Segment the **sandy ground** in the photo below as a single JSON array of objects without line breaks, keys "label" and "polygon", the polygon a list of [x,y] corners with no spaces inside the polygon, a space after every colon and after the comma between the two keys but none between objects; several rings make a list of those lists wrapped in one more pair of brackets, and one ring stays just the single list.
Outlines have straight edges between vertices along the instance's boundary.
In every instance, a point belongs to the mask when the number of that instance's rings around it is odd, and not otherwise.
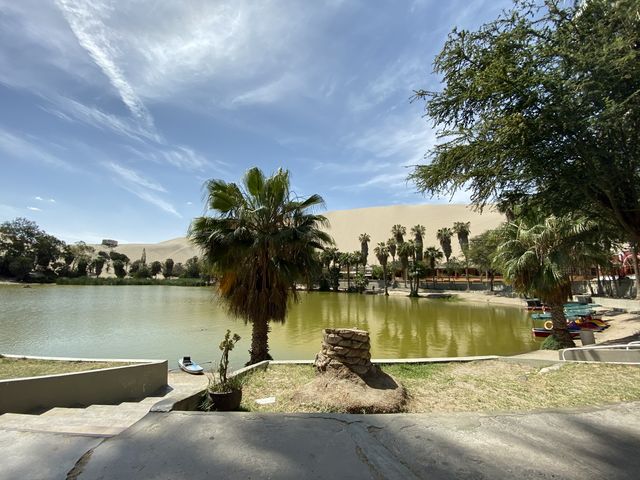
[{"label": "sandy ground", "polygon": [[[377,243],[384,242],[391,237],[391,229],[394,224],[401,224],[407,228],[406,240],[412,238],[410,228],[418,223],[426,227],[426,233],[423,241],[425,248],[429,246],[439,246],[436,237],[437,230],[444,227],[452,227],[454,222],[470,222],[471,236],[475,236],[489,229],[496,228],[505,218],[496,211],[488,210],[481,214],[462,204],[432,205],[402,205],[324,212],[330,223],[329,233],[333,236],[337,248],[343,251],[360,251],[358,237],[362,232],[370,235],[368,264],[377,263],[373,251]],[[199,254],[198,250],[189,243],[186,238],[178,238],[154,244],[122,244],[113,250],[125,254],[132,260],[139,259],[145,249],[148,262],[170,258],[177,262],[183,263],[189,258]],[[452,240],[453,256],[460,256],[460,250],[456,236]],[[96,244],[97,249],[107,249]]]}]

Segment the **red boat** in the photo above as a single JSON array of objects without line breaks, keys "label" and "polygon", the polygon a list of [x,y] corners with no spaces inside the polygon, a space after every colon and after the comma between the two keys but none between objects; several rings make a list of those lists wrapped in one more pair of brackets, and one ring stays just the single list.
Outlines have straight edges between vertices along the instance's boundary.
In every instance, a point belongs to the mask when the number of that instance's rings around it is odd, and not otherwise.
[{"label": "red boat", "polygon": [[[539,338],[545,338],[549,336],[553,333],[553,330],[548,330],[544,328],[532,328],[532,333],[534,337]],[[579,338],[579,331],[575,330],[569,330],[572,339],[576,339]]]}]

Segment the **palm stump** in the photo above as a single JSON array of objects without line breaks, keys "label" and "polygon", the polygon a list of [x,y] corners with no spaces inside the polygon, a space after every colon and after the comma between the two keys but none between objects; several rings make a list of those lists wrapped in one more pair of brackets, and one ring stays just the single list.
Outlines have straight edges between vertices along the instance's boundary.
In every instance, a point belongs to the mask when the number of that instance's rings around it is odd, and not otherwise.
[{"label": "palm stump", "polygon": [[355,329],[338,328],[324,330],[321,350],[316,356],[314,364],[317,375],[315,379],[299,389],[295,396],[297,401],[325,410],[354,413],[389,413],[403,411],[407,398],[406,389],[391,376],[382,371],[378,366],[371,363],[369,332]]}]

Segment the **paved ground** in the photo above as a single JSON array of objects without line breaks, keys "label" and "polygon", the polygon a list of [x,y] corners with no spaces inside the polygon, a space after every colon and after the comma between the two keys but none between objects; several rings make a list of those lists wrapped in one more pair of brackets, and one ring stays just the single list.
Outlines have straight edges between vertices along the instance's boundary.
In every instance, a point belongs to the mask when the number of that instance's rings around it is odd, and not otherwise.
[{"label": "paved ground", "polygon": [[425,415],[364,415],[218,413],[206,414],[191,412],[152,413],[119,436],[106,440],[84,459],[84,464],[77,472],[77,479],[230,479],[263,478],[286,479],[470,479],[529,478],[596,479],[637,479],[640,466],[640,402],[581,412],[553,412],[493,415],[477,414]]},{"label": "paved ground", "polygon": [[105,439],[120,433],[144,417],[152,406],[161,400],[181,397],[205,388],[207,381],[206,376],[195,376],[180,372],[169,372],[169,384],[172,389],[161,396],[147,398],[139,402],[127,402],[116,405],[92,405],[86,408],[54,408],[40,415],[6,414],[0,416],[0,480],[36,480],[65,479],[77,460],[89,450],[97,446]]}]

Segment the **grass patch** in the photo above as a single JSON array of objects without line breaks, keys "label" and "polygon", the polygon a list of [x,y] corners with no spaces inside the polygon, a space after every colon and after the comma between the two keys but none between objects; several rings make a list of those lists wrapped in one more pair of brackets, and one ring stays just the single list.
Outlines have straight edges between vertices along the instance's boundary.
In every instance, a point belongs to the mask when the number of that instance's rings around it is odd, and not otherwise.
[{"label": "grass patch", "polygon": [[[557,370],[541,373],[539,367],[496,361],[480,361],[471,363],[415,364],[401,364],[382,366],[383,370],[393,376],[405,386],[410,396],[406,408],[407,413],[450,412],[461,412],[530,411],[553,408],[574,408],[640,400],[640,368],[632,366],[567,363]],[[316,376],[311,365],[274,365],[263,371],[257,372],[247,377],[243,392],[242,408],[248,411],[269,412],[324,412],[316,405],[299,404],[293,400],[296,390]],[[276,403],[267,405],[257,405],[255,399],[276,396]]]},{"label": "grass patch", "polygon": [[100,362],[63,361],[51,360],[39,360],[20,358],[19,359],[2,357],[0,355],[0,380],[16,378],[39,376],[77,372],[128,365],[128,363]]}]

